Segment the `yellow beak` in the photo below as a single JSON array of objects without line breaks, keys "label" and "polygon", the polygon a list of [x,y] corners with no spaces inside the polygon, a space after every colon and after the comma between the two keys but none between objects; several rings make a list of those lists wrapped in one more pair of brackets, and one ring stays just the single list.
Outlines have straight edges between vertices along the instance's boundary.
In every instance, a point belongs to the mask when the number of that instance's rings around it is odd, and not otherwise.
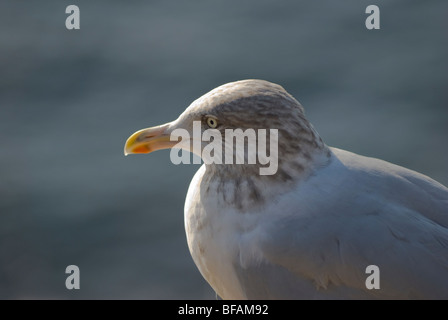
[{"label": "yellow beak", "polygon": [[131,135],[127,140],[125,144],[124,151],[124,155],[132,154],[145,153],[149,153],[157,150],[171,148],[178,142],[177,139],[174,141],[170,141],[170,134],[166,131],[171,123],[167,123],[167,124],[155,127],[148,128],[140,130]]}]

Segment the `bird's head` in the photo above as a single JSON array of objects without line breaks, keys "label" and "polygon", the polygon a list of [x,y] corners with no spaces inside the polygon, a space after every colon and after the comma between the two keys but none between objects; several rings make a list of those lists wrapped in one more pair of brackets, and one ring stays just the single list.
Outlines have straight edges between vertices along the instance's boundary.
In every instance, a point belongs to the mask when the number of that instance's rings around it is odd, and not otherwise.
[{"label": "bird's head", "polygon": [[[256,132],[260,129],[266,129],[268,137],[270,129],[278,129],[278,158],[284,162],[288,159],[294,159],[301,154],[309,160],[311,151],[325,146],[320,138],[305,117],[303,109],[299,102],[295,99],[280,86],[263,80],[244,80],[226,84],[216,88],[194,101],[176,120],[163,125],[140,130],[131,135],[125,143],[124,154],[149,153],[157,150],[171,148],[175,146],[203,156],[204,149],[214,138],[204,139],[203,135],[206,130],[213,129],[222,136],[223,155],[227,146],[225,136],[227,129],[240,129],[244,132],[248,129],[252,129]],[[183,137],[179,140],[179,129],[188,134],[188,138]],[[297,163],[294,167],[299,168],[303,164]],[[203,158],[206,164],[208,160]]]}]

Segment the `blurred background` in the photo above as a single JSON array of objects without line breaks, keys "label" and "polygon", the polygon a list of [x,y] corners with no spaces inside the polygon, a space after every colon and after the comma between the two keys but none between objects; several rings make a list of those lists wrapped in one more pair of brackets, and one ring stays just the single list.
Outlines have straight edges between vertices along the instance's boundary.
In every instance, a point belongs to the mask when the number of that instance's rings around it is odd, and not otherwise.
[{"label": "blurred background", "polygon": [[[37,1],[2,0],[0,4],[0,299],[119,299],[215,299],[214,292],[202,278],[189,255],[183,224],[183,208],[186,192],[197,165],[172,165],[167,149],[148,155],[123,157],[123,146],[128,136],[136,130],[174,120],[195,98],[224,83],[249,78],[259,78],[281,84],[304,105],[308,116],[327,144],[389,161],[421,172],[448,185],[448,87],[447,1],[443,0],[359,1],[259,1],[116,1],[105,0]],[[65,289],[65,267],[72,264],[79,266],[81,273],[81,290]],[[381,30],[367,30],[365,9],[370,4],[377,4],[381,11]],[[65,9],[70,3],[80,7],[81,30],[67,30]]]}]

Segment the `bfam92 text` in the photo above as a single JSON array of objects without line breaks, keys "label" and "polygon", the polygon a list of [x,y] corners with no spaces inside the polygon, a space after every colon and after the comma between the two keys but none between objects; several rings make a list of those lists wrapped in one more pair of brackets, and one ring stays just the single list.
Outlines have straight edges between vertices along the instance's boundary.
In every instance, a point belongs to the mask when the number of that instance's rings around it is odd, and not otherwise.
[{"label": "bfam92 text", "polygon": [[222,314],[225,315],[268,315],[268,305],[246,305],[232,304],[228,305],[224,304],[223,306],[222,304]]}]

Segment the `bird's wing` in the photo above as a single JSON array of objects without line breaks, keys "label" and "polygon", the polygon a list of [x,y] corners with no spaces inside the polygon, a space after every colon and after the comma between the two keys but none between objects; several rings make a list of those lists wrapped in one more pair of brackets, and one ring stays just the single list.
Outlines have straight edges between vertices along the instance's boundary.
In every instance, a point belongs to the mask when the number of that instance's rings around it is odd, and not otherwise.
[{"label": "bird's wing", "polygon": [[345,173],[346,179],[350,182],[355,182],[353,186],[360,189],[366,193],[380,195],[386,202],[398,204],[417,212],[440,225],[448,228],[448,188],[434,180],[422,174],[388,162],[373,158],[365,157],[346,151],[334,148],[331,148],[335,159],[335,166],[345,168],[341,172]]},{"label": "bird's wing", "polygon": [[[382,162],[370,164],[364,159],[358,164],[351,155],[349,163],[337,154],[335,168],[324,169],[331,171],[319,173],[296,191],[295,200],[289,199],[289,205],[283,207],[276,217],[260,226],[247,241],[242,241],[239,261],[234,267],[248,298],[256,298],[262,295],[273,298],[448,298],[448,231],[446,227],[448,220],[448,190],[430,179],[406,169]],[[380,271],[380,289],[367,289],[366,280],[368,276],[365,269],[370,265],[377,265]]]}]

